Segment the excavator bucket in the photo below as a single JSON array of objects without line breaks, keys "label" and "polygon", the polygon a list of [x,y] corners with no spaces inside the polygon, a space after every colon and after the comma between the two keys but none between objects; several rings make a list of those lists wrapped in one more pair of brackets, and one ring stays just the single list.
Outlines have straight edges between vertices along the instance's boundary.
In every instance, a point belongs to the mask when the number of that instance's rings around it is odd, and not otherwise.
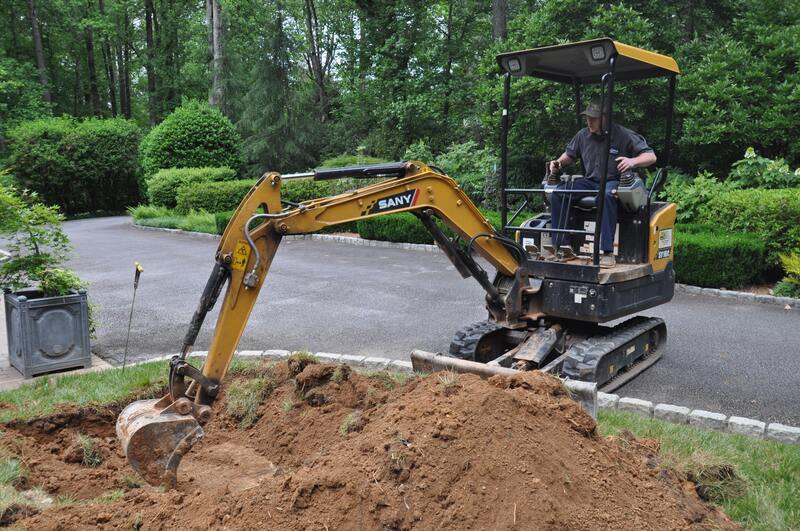
[{"label": "excavator bucket", "polygon": [[177,470],[182,458],[205,433],[193,414],[192,402],[184,398],[172,402],[169,395],[159,400],[146,400],[133,402],[124,409],[117,419],[116,431],[126,457],[131,466],[150,484],[156,486],[163,486],[170,489],[175,487],[177,480]]}]

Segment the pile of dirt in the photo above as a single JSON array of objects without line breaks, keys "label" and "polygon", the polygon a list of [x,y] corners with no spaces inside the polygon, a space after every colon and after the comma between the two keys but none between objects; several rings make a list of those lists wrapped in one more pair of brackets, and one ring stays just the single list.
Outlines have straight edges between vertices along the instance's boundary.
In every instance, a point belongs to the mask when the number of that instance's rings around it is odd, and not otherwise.
[{"label": "pile of dirt", "polygon": [[[217,405],[215,418],[206,425],[206,436],[184,460],[179,471],[179,489],[170,492],[139,485],[116,449],[113,411],[62,414],[54,423],[53,418],[6,427],[0,443],[15,450],[30,470],[25,487],[40,486],[52,496],[70,497],[74,503],[44,509],[30,517],[21,512],[13,525],[30,529],[66,529],[92,527],[123,529],[434,529],[739,529],[719,511],[703,503],[691,482],[657,466],[657,446],[651,441],[598,437],[593,419],[567,397],[559,381],[538,373],[482,380],[475,376],[439,373],[400,385],[388,375],[365,376],[336,366],[293,361],[250,373],[248,377],[269,377],[275,384],[258,407],[258,422],[246,429],[226,413],[225,395]],[[75,440],[78,433],[91,436],[103,458],[94,468],[76,460]]]}]

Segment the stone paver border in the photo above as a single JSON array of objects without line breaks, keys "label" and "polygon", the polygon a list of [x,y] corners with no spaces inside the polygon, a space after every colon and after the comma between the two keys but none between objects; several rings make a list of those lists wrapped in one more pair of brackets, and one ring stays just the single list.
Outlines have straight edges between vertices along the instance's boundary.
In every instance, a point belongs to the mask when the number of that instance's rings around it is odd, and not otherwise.
[{"label": "stone paver border", "polygon": [[761,421],[737,416],[727,416],[721,413],[689,408],[668,404],[654,404],[650,401],[621,397],[617,395],[600,392],[598,396],[598,404],[601,409],[625,411],[678,424],[687,424],[698,428],[732,433],[762,439],[786,443],[800,444],[800,427],[789,426],[778,423],[767,424]]},{"label": "stone paver border", "polygon": [[[738,300],[744,302],[753,302],[786,306],[793,308],[800,309],[800,299],[727,290],[723,289],[707,288],[676,283],[674,291],[697,295],[704,295]],[[357,237],[317,233],[285,236],[283,240],[302,240],[307,239],[329,241],[366,247],[395,248],[428,252],[439,252],[438,246],[434,245],[391,242],[364,239]],[[146,226],[131,222],[133,226],[140,229],[187,234],[206,238],[219,239],[220,235]]]}]

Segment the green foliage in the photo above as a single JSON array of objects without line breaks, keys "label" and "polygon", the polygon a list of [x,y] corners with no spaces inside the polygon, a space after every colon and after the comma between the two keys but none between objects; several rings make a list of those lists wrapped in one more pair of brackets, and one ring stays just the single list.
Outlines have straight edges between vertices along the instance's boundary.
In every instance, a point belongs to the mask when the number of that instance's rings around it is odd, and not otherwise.
[{"label": "green foliage", "polygon": [[784,296],[800,298],[800,253],[794,253],[790,254],[783,254],[779,256],[786,275],[775,287],[774,291],[776,296]]},{"label": "green foliage", "polygon": [[188,100],[148,133],[141,145],[141,164],[146,176],[154,175],[159,169],[174,168],[228,167],[237,169],[240,165],[241,138],[231,122],[218,110],[196,100]]},{"label": "green foliage", "polygon": [[175,209],[178,189],[184,185],[201,182],[229,181],[236,177],[236,173],[233,169],[225,167],[206,167],[202,168],[176,168],[162,169],[146,179],[147,197],[150,204],[157,206],[162,206]]},{"label": "green foliage", "polygon": [[78,275],[71,271],[63,269],[53,268],[49,268],[42,271],[39,275],[39,288],[45,297],[58,296],[63,296],[80,289],[84,289],[88,286],[86,282],[80,279]]},{"label": "green foliage", "polygon": [[208,212],[220,212],[235,209],[247,193],[255,184],[256,180],[233,180],[235,181],[211,182],[203,182],[186,185],[178,189],[176,212],[185,214],[192,210],[204,210]]},{"label": "green foliage", "polygon": [[797,220],[800,219],[800,188],[765,190],[756,189],[746,190],[736,190],[711,198],[704,212],[700,217],[700,221],[717,225],[726,232],[744,232],[757,236],[766,246],[766,258],[769,266],[779,268],[779,254],[800,251],[800,225]]},{"label": "green foliage", "polygon": [[57,207],[45,205],[37,201],[38,197],[34,193],[18,195],[13,188],[0,188],[0,232],[7,240],[7,249],[11,257],[0,264],[0,287],[4,290],[14,291],[26,287],[30,287],[41,281],[45,272],[57,267],[65,261],[71,248],[68,239],[61,226],[63,219]]},{"label": "green foliage", "polygon": [[22,62],[7,56],[0,48],[0,140],[4,137],[7,130],[24,121],[39,118],[49,114],[49,110],[42,98],[42,90],[33,64],[29,62]]},{"label": "green foliage", "polygon": [[295,180],[284,181],[281,185],[281,200],[298,203],[314,199],[324,198],[334,194],[335,181],[315,181],[311,179],[299,179]]},{"label": "green foliage", "polygon": [[133,122],[121,119],[90,119],[80,122],[69,117],[36,120],[22,123],[8,132],[11,143],[10,161],[16,178],[21,186],[37,192],[45,203],[59,205],[66,214],[74,214],[99,211],[120,211],[139,200],[139,169],[137,161],[139,129]]},{"label": "green foliage", "polygon": [[785,297],[789,297],[796,298],[800,299],[800,288],[797,284],[785,281],[778,281],[773,290],[774,296]]},{"label": "green foliage", "polygon": [[663,195],[667,201],[677,203],[677,222],[684,223],[698,221],[706,214],[707,206],[710,200],[720,195],[738,188],[738,184],[734,182],[720,182],[712,175],[706,172],[702,172],[691,181],[681,180],[670,180],[665,186]]},{"label": "green foliage", "polygon": [[367,156],[360,154],[356,155],[348,154],[342,154],[325,160],[321,162],[319,167],[324,168],[331,168],[361,165],[375,164],[387,162],[387,160],[382,158]]},{"label": "green foliage", "polygon": [[128,213],[136,220],[150,219],[164,217],[172,215],[172,211],[168,207],[145,205],[138,205],[137,207],[128,207]]},{"label": "green foliage", "polygon": [[736,183],[742,188],[787,188],[800,186],[800,168],[792,172],[784,159],[780,158],[773,160],[758,155],[752,147],[746,150],[744,158],[733,164],[728,180]]},{"label": "green foliage", "polygon": [[227,414],[234,418],[238,423],[239,428],[243,429],[252,426],[259,419],[258,407],[272,392],[278,386],[278,381],[270,371],[265,371],[264,375],[259,377],[239,379],[235,380],[228,385],[226,391],[225,409]]},{"label": "green foliage", "polygon": [[674,264],[677,281],[698,286],[733,289],[741,287],[756,280],[766,269],[764,259],[765,244],[756,236],[751,234],[727,234],[719,232],[685,232],[682,225],[677,225],[675,230],[674,253]]}]

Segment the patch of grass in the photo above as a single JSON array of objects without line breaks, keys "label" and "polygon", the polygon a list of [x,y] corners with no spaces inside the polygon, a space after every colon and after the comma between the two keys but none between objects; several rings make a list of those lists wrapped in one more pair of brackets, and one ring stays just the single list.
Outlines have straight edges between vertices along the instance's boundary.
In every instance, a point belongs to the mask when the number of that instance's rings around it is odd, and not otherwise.
[{"label": "patch of grass", "polygon": [[359,431],[363,425],[363,419],[361,411],[356,410],[352,412],[345,417],[340,425],[339,430],[340,435],[345,435],[353,431]]},{"label": "patch of grass", "polygon": [[159,218],[164,217],[168,217],[172,215],[172,211],[168,208],[163,206],[141,205],[133,207],[128,207],[128,212],[136,221],[147,219]]},{"label": "patch of grass", "polygon": [[346,371],[341,367],[343,366],[338,366],[334,371],[331,377],[331,381],[337,384],[342,384],[345,379],[346,375]]},{"label": "patch of grass", "polygon": [[134,489],[139,488],[144,484],[143,480],[137,475],[131,474],[124,474],[121,478],[121,480],[126,489],[130,490]]},{"label": "patch of grass", "polygon": [[414,377],[414,375],[407,373],[382,370],[365,370],[359,372],[369,379],[379,383],[387,390],[392,390],[399,386],[403,386],[409,379]]},{"label": "patch of grass", "polygon": [[102,504],[107,503],[112,503],[121,499],[124,495],[124,490],[120,489],[114,489],[116,490],[109,491],[102,494],[93,499],[90,503],[98,503]]},{"label": "patch of grass", "polygon": [[216,223],[214,215],[205,211],[190,211],[183,219],[179,227],[183,230],[195,232],[200,232],[212,234],[216,234]]},{"label": "patch of grass", "polygon": [[438,384],[438,388],[443,392],[447,392],[456,385],[459,379],[459,374],[456,372],[447,370],[449,371],[441,371],[437,376]]},{"label": "patch of grass", "polygon": [[0,392],[0,403],[10,404],[15,407],[0,411],[0,423],[46,415],[53,413],[57,406],[64,404],[83,406],[93,403],[100,404],[114,403],[125,399],[136,392],[155,393],[165,386],[167,374],[167,362],[159,361],[128,367],[123,374],[121,368],[85,374],[67,374],[56,377],[41,378],[13,390]]},{"label": "patch of grass", "polygon": [[81,465],[89,467],[96,467],[103,463],[103,456],[97,447],[95,441],[89,436],[82,434],[77,434],[76,438],[76,442],[82,453]]},{"label": "patch of grass", "polygon": [[313,363],[318,363],[319,359],[311,353],[306,351],[296,351],[291,353],[287,360],[292,361],[308,362]]},{"label": "patch of grass", "polygon": [[254,424],[258,419],[258,407],[262,401],[268,397],[277,386],[274,377],[266,376],[238,379],[231,382],[226,389],[226,396],[225,407],[227,414],[237,420],[240,428],[246,428]]},{"label": "patch of grass", "polygon": [[26,471],[19,460],[15,458],[8,458],[0,460],[0,485],[16,485],[21,479],[25,477]]},{"label": "patch of grass", "polygon": [[281,402],[280,408],[283,413],[289,413],[295,407],[296,403],[292,398],[288,397]]},{"label": "patch of grass", "polygon": [[652,438],[660,441],[660,461],[663,466],[685,472],[699,480],[710,498],[718,502],[730,517],[748,529],[800,529],[800,446],[764,441],[737,435],[696,429],[688,426],[668,423],[614,411],[600,411],[598,425],[602,434],[618,435],[627,429],[637,437]]}]

